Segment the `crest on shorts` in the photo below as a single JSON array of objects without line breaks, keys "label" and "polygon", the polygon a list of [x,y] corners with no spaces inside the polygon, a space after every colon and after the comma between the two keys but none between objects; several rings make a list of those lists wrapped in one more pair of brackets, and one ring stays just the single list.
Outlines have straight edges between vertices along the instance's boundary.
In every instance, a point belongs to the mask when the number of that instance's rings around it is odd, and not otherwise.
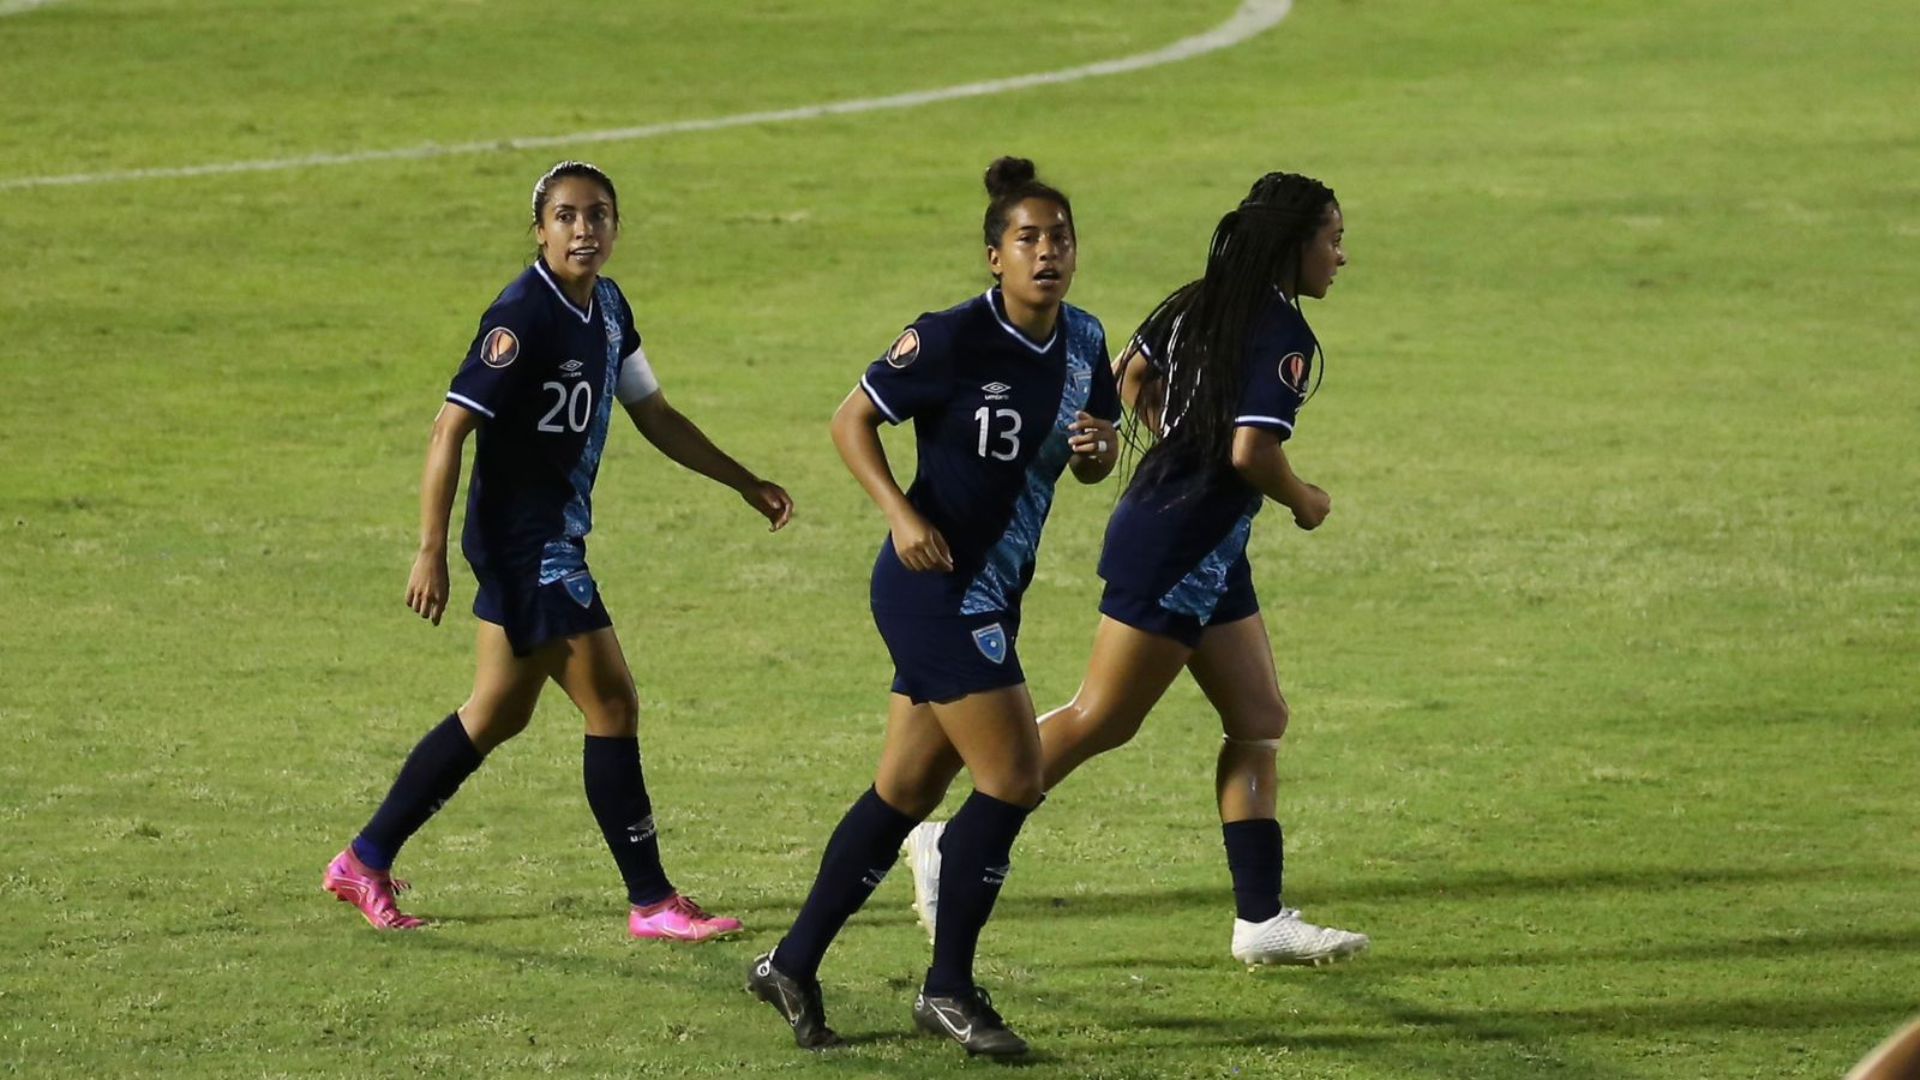
[{"label": "crest on shorts", "polygon": [[520,348],[517,338],[512,331],[505,327],[495,327],[488,332],[483,341],[480,352],[481,358],[487,366],[498,369],[506,368],[517,358]]},{"label": "crest on shorts", "polygon": [[595,591],[595,584],[587,571],[578,571],[563,578],[562,582],[569,596],[583,608],[591,606]]},{"label": "crest on shorts", "polygon": [[1005,661],[1008,650],[1008,641],[1002,625],[998,622],[972,631],[972,637],[979,651],[991,662],[997,665]]},{"label": "crest on shorts", "polygon": [[1304,395],[1307,387],[1307,379],[1311,364],[1301,352],[1291,352],[1282,358],[1279,364],[1279,372],[1282,382],[1297,395]]},{"label": "crest on shorts", "polygon": [[897,369],[903,369],[911,365],[919,356],[920,342],[916,329],[909,328],[902,333],[885,354],[886,363]]}]

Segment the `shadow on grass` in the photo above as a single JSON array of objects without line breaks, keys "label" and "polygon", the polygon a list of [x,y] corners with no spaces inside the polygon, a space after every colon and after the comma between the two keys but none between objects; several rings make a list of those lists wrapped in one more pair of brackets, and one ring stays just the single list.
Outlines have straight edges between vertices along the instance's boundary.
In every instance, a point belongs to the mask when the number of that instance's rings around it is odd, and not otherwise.
[{"label": "shadow on grass", "polygon": [[[1345,902],[1415,899],[1434,902],[1489,899],[1510,896],[1612,891],[1646,892],[1707,886],[1761,885],[1803,882],[1811,876],[1834,876],[1834,871],[1798,867],[1790,869],[1720,868],[1627,868],[1548,873],[1492,871],[1430,879],[1384,879],[1337,882],[1318,889],[1289,890],[1287,900],[1308,906]],[[1223,868],[1218,888],[1125,889],[1070,896],[1004,894],[997,904],[995,918],[1031,918],[1057,914],[1084,916],[1169,912],[1191,907],[1219,913],[1231,906],[1231,894]]]},{"label": "shadow on grass", "polygon": [[[1804,954],[1878,953],[1920,950],[1919,928],[1905,931],[1841,932],[1810,932],[1761,938],[1694,940],[1682,943],[1596,948],[1589,947],[1537,949],[1496,954],[1457,954],[1434,956],[1395,955],[1391,943],[1338,970],[1392,975],[1449,970],[1540,967],[1602,963],[1632,963],[1785,959]],[[1234,967],[1224,952],[1204,958],[1156,956],[1106,956],[1052,961],[1049,966],[1063,970],[1159,970],[1171,972],[1208,972]]]},{"label": "shadow on grass", "polygon": [[1911,1014],[1912,1001],[1892,996],[1871,999],[1791,1000],[1750,998],[1574,1008],[1545,1007],[1535,1008],[1446,1009],[1367,999],[1359,993],[1356,1003],[1373,1007],[1381,1019],[1399,1027],[1371,1032],[1340,1031],[1314,1032],[1310,1022],[1293,1029],[1262,1030],[1243,1017],[1130,1015],[1115,1021],[1133,1029],[1197,1034],[1210,1044],[1241,1046],[1350,1046],[1432,1038],[1436,1032],[1450,1038],[1485,1041],[1519,1041],[1549,1043],[1577,1035],[1617,1035],[1645,1039],[1649,1031],[1714,1030],[1790,1031],[1823,1028],[1891,1025]]}]

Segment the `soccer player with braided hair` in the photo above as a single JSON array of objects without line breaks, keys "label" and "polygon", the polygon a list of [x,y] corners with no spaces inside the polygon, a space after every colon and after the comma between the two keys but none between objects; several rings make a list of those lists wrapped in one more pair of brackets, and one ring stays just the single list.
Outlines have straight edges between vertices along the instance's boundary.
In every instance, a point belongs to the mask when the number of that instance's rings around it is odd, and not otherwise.
[{"label": "soccer player with braided hair", "polygon": [[[833,939],[888,873],[909,830],[936,808],[963,763],[974,790],[945,829],[946,874],[931,965],[912,1010],[916,1025],[959,1042],[969,1053],[1011,1058],[1028,1050],[973,979],[978,940],[1009,870],[1012,845],[1042,792],[1041,743],[1017,649],[1021,604],[1059,476],[1069,468],[1082,484],[1104,480],[1117,462],[1119,405],[1103,329],[1095,317],[1064,302],[1077,266],[1077,237],[1067,196],[1037,179],[1032,161],[1001,157],[986,173],[985,257],[997,283],[979,297],[915,320],[867,370],[833,417],[832,437],[847,466],[888,520],[889,530],[871,574],[871,612],[895,667],[885,740],[872,786],[853,803],[829,839],[813,885],[794,923],[775,948],[749,966],[747,988],[779,1011],[800,1047],[817,1050],[840,1041],[825,1020],[817,971]],[[913,420],[918,461],[912,486],[902,493],[889,468],[877,428]]]},{"label": "soccer player with braided hair", "polygon": [[[1218,222],[1202,277],[1173,293],[1146,319],[1115,367],[1123,398],[1132,410],[1125,431],[1130,447],[1146,446],[1107,530],[1099,571],[1106,583],[1089,668],[1074,699],[1039,719],[1045,787],[1050,790],[1089,758],[1127,743],[1182,669],[1190,672],[1220,716],[1224,734],[1216,770],[1216,791],[1236,906],[1230,953],[1247,964],[1320,964],[1361,952],[1369,943],[1364,935],[1310,924],[1281,902],[1283,838],[1276,807],[1276,752],[1289,718],[1245,553],[1252,522],[1268,498],[1286,507],[1301,530],[1318,528],[1331,510],[1328,493],[1296,475],[1285,449],[1309,393],[1319,346],[1298,306],[1301,297],[1324,299],[1345,259],[1342,213],[1333,192],[1316,180],[1293,173],[1270,173]],[[915,876],[915,906],[930,929],[941,920],[942,824],[928,822],[911,833],[905,847]]]},{"label": "soccer player with braided hair", "polygon": [[777,531],[790,519],[793,502],[780,486],[760,479],[712,444],[694,423],[668,404],[641,344],[631,309],[616,283],[600,275],[620,235],[617,196],[611,178],[589,163],[562,161],[538,180],[531,199],[537,257],[488,307],[435,421],[421,487],[421,535],[405,598],[414,613],[438,625],[448,605],[447,532],[466,440],[478,434],[460,547],[475,575],[478,659],[472,694],[416,745],[370,821],[325,870],[323,886],[381,930],[414,930],[424,921],[399,910],[394,895],[406,887],[389,872],[403,844],[443,806],[495,748],[527,727],[546,682],[556,683],[584,714],[583,776],[587,800],[627,888],[629,932],[633,937],[693,941],[738,931],[739,921],[710,915],[673,886],[664,870],[637,741],[638,701],[633,679],[585,554],[594,482],[616,399],[644,437],[671,460],[733,489]]}]

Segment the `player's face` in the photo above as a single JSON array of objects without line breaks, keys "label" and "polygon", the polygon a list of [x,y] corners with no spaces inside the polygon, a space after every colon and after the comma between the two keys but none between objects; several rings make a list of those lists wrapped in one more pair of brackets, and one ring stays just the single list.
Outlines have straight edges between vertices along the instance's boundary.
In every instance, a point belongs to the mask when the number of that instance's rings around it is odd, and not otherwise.
[{"label": "player's face", "polygon": [[564,177],[551,187],[536,234],[546,263],[559,278],[570,282],[591,281],[610,257],[617,235],[613,201],[605,188],[594,180],[582,177]]},{"label": "player's face", "polygon": [[1344,225],[1340,209],[1337,204],[1330,203],[1316,232],[1303,248],[1298,283],[1299,294],[1317,299],[1324,299],[1339,269],[1348,263],[1344,247]]},{"label": "player's face", "polygon": [[1030,307],[1043,308],[1059,304],[1068,292],[1077,266],[1077,247],[1071,222],[1064,207],[1050,199],[1027,198],[1012,209],[998,247],[989,248],[987,254],[990,269],[999,276],[1004,295]]}]

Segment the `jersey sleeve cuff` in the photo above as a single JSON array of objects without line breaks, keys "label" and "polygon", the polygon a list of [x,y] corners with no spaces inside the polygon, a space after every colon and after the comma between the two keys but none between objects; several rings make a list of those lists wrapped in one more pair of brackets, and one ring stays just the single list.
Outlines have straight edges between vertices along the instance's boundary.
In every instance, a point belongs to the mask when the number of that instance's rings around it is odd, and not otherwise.
[{"label": "jersey sleeve cuff", "polygon": [[494,412],[490,409],[474,400],[458,393],[449,391],[446,395],[445,400],[489,419],[494,418]]},{"label": "jersey sleeve cuff", "polygon": [[890,424],[898,425],[903,422],[902,418],[888,405],[864,374],[860,381],[860,386],[866,394],[873,402]]},{"label": "jersey sleeve cuff", "polygon": [[1293,421],[1271,416],[1255,414],[1248,414],[1236,417],[1234,422],[1235,426],[1242,426],[1253,427],[1283,432],[1290,435],[1294,429]]}]

